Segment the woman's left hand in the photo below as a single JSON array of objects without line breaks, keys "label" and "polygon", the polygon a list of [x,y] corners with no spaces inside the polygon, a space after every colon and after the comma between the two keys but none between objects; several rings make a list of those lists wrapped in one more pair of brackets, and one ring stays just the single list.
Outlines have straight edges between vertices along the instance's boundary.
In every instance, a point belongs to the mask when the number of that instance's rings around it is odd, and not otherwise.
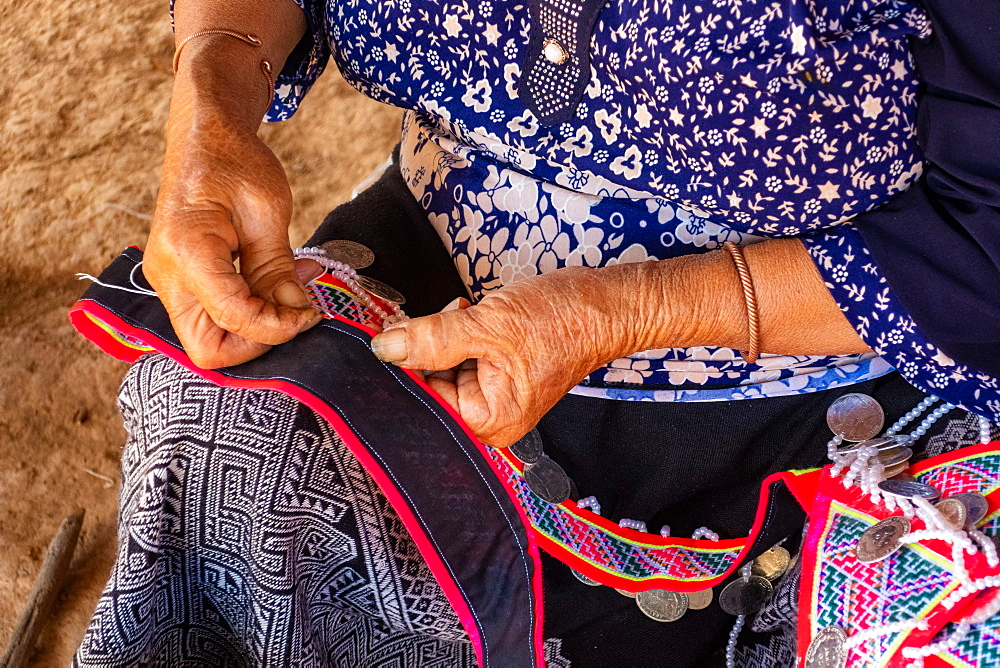
[{"label": "woman's left hand", "polygon": [[564,269],[527,279],[492,292],[474,307],[459,299],[440,313],[392,325],[372,341],[373,352],[383,360],[408,368],[428,370],[427,383],[449,403],[483,442],[506,448],[527,432],[571,388],[596,368],[626,353],[621,352],[624,329],[621,315],[638,295],[619,292],[606,269],[574,268]]},{"label": "woman's left hand", "polygon": [[[665,260],[613,265],[600,268],[566,268],[511,284],[489,294],[478,305],[454,309],[391,326],[371,343],[379,358],[409,368],[431,370],[427,382],[456,410],[481,440],[494,446],[509,446],[529,430],[568,390],[599,366],[635,352],[668,347],[721,346],[744,350],[749,342],[744,292],[728,252],[719,250]],[[774,239],[747,247],[744,252],[753,277],[760,319],[760,349],[764,352],[800,355],[838,355],[871,352],[833,300],[805,247],[796,239]]]}]

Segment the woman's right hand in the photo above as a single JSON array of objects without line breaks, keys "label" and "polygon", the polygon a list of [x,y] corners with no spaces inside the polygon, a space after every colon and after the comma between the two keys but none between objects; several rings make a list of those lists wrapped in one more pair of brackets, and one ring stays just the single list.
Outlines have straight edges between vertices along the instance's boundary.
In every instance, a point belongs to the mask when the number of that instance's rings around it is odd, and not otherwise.
[{"label": "woman's right hand", "polygon": [[256,125],[246,121],[246,115],[219,110],[218,97],[207,104],[198,103],[199,96],[184,90],[185,82],[180,79],[172,103],[163,176],[144,260],[144,274],[166,308],[177,335],[193,363],[206,369],[228,366],[252,359],[317,323],[321,315],[311,307],[303,286],[322,271],[320,266],[312,260],[294,260],[287,235],[293,199],[281,163],[255,133]]}]

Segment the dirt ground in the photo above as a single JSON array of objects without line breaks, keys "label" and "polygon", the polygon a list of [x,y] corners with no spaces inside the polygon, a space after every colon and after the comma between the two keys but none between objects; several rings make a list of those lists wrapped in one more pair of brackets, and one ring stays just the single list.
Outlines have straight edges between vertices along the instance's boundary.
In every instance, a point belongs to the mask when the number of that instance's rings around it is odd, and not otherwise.
[{"label": "dirt ground", "polygon": [[[50,540],[63,518],[79,506],[88,511],[69,580],[52,619],[48,620],[32,665],[65,666],[80,640],[114,560],[119,453],[124,437],[114,395],[127,366],[105,356],[71,329],[65,312],[86,287],[74,278],[76,271],[96,274],[128,244],[143,245],[157,192],[171,84],[172,41],[166,0],[3,0],[0,4],[0,250],[0,648],[8,642]],[[333,71],[326,73],[294,119],[261,131],[285,166],[296,198],[291,237],[296,244],[386,156],[398,137],[399,111],[374,103],[354,91]]]}]

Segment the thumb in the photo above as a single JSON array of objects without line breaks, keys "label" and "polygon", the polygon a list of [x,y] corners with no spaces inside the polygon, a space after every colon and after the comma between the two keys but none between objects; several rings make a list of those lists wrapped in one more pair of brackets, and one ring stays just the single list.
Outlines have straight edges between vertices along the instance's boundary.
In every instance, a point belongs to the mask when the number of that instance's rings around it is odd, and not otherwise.
[{"label": "thumb", "polygon": [[240,271],[250,288],[252,294],[280,306],[298,310],[310,309],[310,301],[303,286],[307,282],[299,273],[310,273],[311,266],[298,267],[286,238],[273,238],[269,235],[243,244],[240,249]]},{"label": "thumb", "polygon": [[373,338],[371,344],[372,350],[379,359],[404,367],[431,370],[444,370],[453,368],[466,360],[483,356],[485,349],[474,319],[469,316],[467,309],[460,308],[414,319],[395,325]]}]

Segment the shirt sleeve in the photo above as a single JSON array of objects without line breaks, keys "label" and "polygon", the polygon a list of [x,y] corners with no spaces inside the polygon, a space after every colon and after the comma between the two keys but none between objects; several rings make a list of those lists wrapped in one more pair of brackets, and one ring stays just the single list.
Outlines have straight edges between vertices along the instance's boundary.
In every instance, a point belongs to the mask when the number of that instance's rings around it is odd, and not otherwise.
[{"label": "shirt sleeve", "polygon": [[918,387],[995,419],[1000,418],[1000,220],[1000,62],[1000,3],[976,0],[966,3],[922,0],[934,27],[931,38],[910,44],[922,85],[918,109],[917,137],[925,156],[924,174],[911,188],[880,208],[856,217],[848,226],[804,240],[833,295],[863,339]]},{"label": "shirt sleeve", "polygon": [[294,114],[302,100],[325,68],[330,58],[331,50],[327,26],[327,0],[295,0],[305,14],[307,25],[306,33],[289,56],[282,71],[275,79],[275,95],[270,108],[264,116],[264,122],[276,122],[288,119]]},{"label": "shirt sleeve", "polygon": [[1000,379],[995,375],[979,370],[952,358],[935,343],[912,317],[900,299],[894,287],[883,273],[862,237],[853,225],[845,225],[824,233],[802,238],[834,299],[862,339],[891,364],[913,385],[948,402],[983,415],[995,422],[1000,422]]}]

